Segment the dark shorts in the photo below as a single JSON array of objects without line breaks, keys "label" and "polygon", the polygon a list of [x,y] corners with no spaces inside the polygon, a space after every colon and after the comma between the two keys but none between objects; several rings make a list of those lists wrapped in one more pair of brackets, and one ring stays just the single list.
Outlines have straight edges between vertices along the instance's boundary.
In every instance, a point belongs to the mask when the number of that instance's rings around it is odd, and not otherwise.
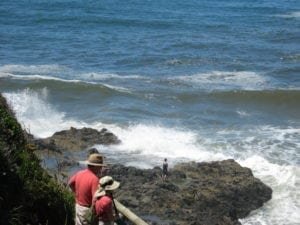
[{"label": "dark shorts", "polygon": [[168,171],[167,170],[163,170],[162,173],[164,175],[168,175]]}]

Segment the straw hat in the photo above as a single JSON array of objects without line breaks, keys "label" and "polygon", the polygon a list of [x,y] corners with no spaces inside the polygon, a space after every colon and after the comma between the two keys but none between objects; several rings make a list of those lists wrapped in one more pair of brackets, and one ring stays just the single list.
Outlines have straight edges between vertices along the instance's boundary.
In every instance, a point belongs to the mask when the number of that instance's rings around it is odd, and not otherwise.
[{"label": "straw hat", "polygon": [[120,187],[120,182],[115,181],[111,176],[103,176],[99,181],[99,189],[96,191],[95,196],[96,197],[104,196],[106,193],[106,191],[111,191],[115,190]]},{"label": "straw hat", "polygon": [[87,165],[96,166],[105,166],[107,165],[103,163],[103,158],[104,158],[101,154],[97,153],[92,153],[94,154],[90,154],[88,158],[88,160],[84,161],[79,161],[79,162]]}]

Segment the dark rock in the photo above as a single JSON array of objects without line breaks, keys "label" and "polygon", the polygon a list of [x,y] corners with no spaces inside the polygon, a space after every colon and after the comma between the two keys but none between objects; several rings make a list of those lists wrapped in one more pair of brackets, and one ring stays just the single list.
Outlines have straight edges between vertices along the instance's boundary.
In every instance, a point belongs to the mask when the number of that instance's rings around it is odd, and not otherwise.
[{"label": "dark rock", "polygon": [[82,150],[97,144],[106,145],[117,144],[121,141],[112,133],[107,130],[108,129],[103,128],[100,132],[91,128],[87,128],[77,129],[71,126],[70,130],[65,130],[54,133],[51,137],[43,139],[36,139],[31,135],[27,135],[30,142],[35,144],[39,150],[47,150],[59,152],[62,152],[67,150],[72,151],[77,151]]},{"label": "dark rock", "polygon": [[147,214],[155,215],[163,221],[175,221],[179,225],[187,224],[204,225],[240,225],[238,218],[242,218],[248,215],[251,211],[260,207],[271,198],[273,190],[254,177],[250,169],[241,166],[233,160],[225,160],[225,161],[206,163],[184,163],[176,166],[170,170],[170,175],[167,181],[163,182],[160,177],[160,171],[157,167],[152,170],[141,170],[131,167],[127,167],[120,165],[113,165],[110,171],[111,175],[117,180],[121,181],[121,188],[117,194],[117,198],[128,207],[138,214]]}]

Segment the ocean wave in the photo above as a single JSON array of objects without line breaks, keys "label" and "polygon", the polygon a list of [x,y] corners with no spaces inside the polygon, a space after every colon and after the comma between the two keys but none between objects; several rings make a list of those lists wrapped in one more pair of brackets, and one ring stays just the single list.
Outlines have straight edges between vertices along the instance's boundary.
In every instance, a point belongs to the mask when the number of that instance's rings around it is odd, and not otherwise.
[{"label": "ocean wave", "polygon": [[295,110],[300,108],[299,102],[300,100],[300,90],[291,88],[290,89],[268,90],[222,90],[206,92],[177,93],[174,97],[179,101],[183,103],[195,103],[201,101],[217,101],[225,103],[249,104],[261,105],[262,104],[266,106],[276,106],[276,107],[288,110]]},{"label": "ocean wave", "polygon": [[19,122],[23,125],[23,128],[37,137],[43,138],[51,136],[54,132],[65,129],[68,129],[72,126],[83,127],[87,124],[72,120],[67,120],[65,117],[65,113],[57,111],[54,106],[48,103],[48,88],[42,88],[41,90],[35,91],[28,89],[12,93],[3,93],[12,109],[13,109]]},{"label": "ocean wave", "polygon": [[[145,79],[145,77],[138,75],[120,75],[112,73],[100,72],[90,72],[86,73],[78,71],[74,71],[74,70],[68,67],[56,64],[52,65],[27,65],[9,64],[7,65],[0,66],[0,76],[13,76],[26,79],[31,79],[29,78],[36,79],[34,78],[43,79],[57,79],[55,80],[61,79],[61,81],[72,82],[72,81],[76,82],[81,81],[85,82],[89,82],[101,80],[116,79]],[[60,77],[64,76],[70,76],[77,79],[67,80]]]},{"label": "ocean wave", "polygon": [[91,82],[79,80],[69,80],[56,77],[51,76],[35,75],[17,75],[9,73],[0,73],[0,77],[5,77],[14,79],[25,80],[51,80],[64,82],[69,83],[83,83],[96,84],[95,82]]},{"label": "ocean wave", "polygon": [[[69,83],[70,84],[84,85],[86,90],[88,90],[92,87],[85,87],[86,83],[87,85],[91,85],[95,87],[103,87],[120,92],[131,93],[130,89],[114,85],[107,84],[105,83],[101,83],[93,81],[75,80],[76,79],[69,80],[51,76],[35,75],[15,75],[10,73],[6,73],[0,72],[0,78],[7,78],[19,80],[24,80],[31,81],[29,80],[36,81],[40,81],[40,87],[46,86],[50,86],[53,85],[49,82],[59,82],[63,85],[65,82],[65,85]],[[74,90],[80,88],[77,86],[73,86]],[[35,83],[36,87],[37,83]]]},{"label": "ocean wave", "polygon": [[[119,152],[124,152],[137,153],[141,155],[145,155],[158,157],[183,158],[189,159],[200,160],[204,158],[204,156],[200,154],[199,147],[197,144],[197,136],[195,132],[189,131],[184,129],[176,128],[169,128],[162,125],[156,124],[135,124],[131,125],[125,129],[115,130],[116,135],[122,140],[121,144],[113,147],[115,151]],[[206,154],[211,155],[207,151]],[[209,158],[209,156],[205,157],[205,158]]]},{"label": "ocean wave", "polygon": [[255,90],[259,90],[272,87],[269,85],[272,79],[270,78],[254,72],[245,71],[239,72],[214,71],[213,71],[211,72],[198,74],[183,76],[169,77],[168,80],[172,82],[173,81],[181,83],[182,82],[189,85],[202,87],[202,88],[211,90],[218,89],[232,89]]},{"label": "ocean wave", "polygon": [[259,155],[277,164],[284,165],[288,164],[293,165],[300,165],[297,149],[300,149],[300,143],[299,136],[300,130],[296,125],[293,127],[282,127],[261,125],[246,128],[234,129],[223,129],[216,132],[215,133],[213,138],[206,137],[206,146],[214,146],[215,150],[221,152],[225,150],[227,154],[243,160],[250,157],[254,154]]},{"label": "ocean wave", "polygon": [[263,206],[263,208],[252,212],[249,216],[239,221],[244,225],[263,224],[289,224],[291,225],[299,223],[300,219],[299,211],[300,207],[299,189],[300,177],[300,169],[298,166],[282,165],[281,166],[273,163],[271,163],[262,157],[255,155],[244,160],[238,162],[243,166],[251,168],[255,176],[259,178],[264,182],[271,187],[273,191],[272,195],[272,199]]},{"label": "ocean wave", "polygon": [[[55,65],[42,65],[38,66],[30,65],[5,65],[0,68],[0,78],[6,78],[24,80],[39,80],[58,81],[68,83],[81,83],[93,85],[103,85],[118,91],[125,92],[132,92],[129,88],[116,85],[116,83],[125,83],[129,86],[141,87],[146,83],[153,84],[154,89],[156,84],[162,85],[166,85],[172,88],[175,86],[187,87],[191,87],[205,91],[211,92],[215,91],[246,90],[263,90],[288,89],[298,89],[294,84],[284,84],[267,74],[263,74],[249,71],[232,72],[228,71],[214,71],[190,75],[170,76],[163,76],[158,78],[154,76],[130,75],[122,75],[113,73],[99,72],[90,72],[74,71],[71,69],[63,66]],[[181,61],[176,59],[170,63],[181,63]],[[297,59],[297,55],[294,55],[292,60]]]}]

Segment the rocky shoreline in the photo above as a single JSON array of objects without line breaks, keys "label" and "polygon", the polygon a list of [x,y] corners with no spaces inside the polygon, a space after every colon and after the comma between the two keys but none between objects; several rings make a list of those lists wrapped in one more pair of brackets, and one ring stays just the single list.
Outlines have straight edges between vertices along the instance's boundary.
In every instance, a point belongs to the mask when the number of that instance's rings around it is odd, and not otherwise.
[{"label": "rocky shoreline", "polygon": [[[236,225],[241,223],[237,219],[246,217],[252,211],[260,207],[272,197],[272,189],[254,177],[250,169],[245,167],[241,167],[238,163],[231,159],[227,160],[207,163],[205,162],[200,163],[192,162],[179,164],[170,170],[170,175],[166,181],[162,181],[161,176],[161,168],[157,167],[145,170],[132,167],[126,167],[119,164],[112,165],[107,173],[122,183],[120,190],[116,194],[116,198],[138,215],[143,217],[149,224],[172,225],[184,225],[188,224],[193,225]],[[59,158],[60,166],[59,174],[67,173],[72,168],[77,167],[77,161],[76,157],[72,157],[72,152],[85,151],[88,153],[89,147],[98,144],[108,145],[113,144],[118,144],[122,141],[106,129],[99,131],[89,128],[76,129],[72,127],[70,130],[62,131],[56,133],[51,137],[44,139],[35,139],[32,135],[28,135],[31,145],[38,151],[35,151],[40,158],[49,156],[49,152]]]}]

